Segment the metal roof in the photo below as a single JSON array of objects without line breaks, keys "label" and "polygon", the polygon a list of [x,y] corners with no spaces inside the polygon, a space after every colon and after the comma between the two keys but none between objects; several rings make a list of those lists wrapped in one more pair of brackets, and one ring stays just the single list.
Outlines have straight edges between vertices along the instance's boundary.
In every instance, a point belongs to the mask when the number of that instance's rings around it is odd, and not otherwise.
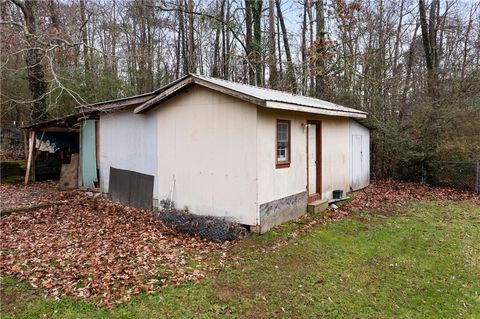
[{"label": "metal roof", "polygon": [[130,107],[136,107],[134,113],[145,113],[157,106],[164,100],[185,88],[196,84],[207,87],[261,106],[267,108],[287,110],[326,115],[350,117],[358,119],[366,118],[367,113],[356,109],[346,107],[323,100],[305,96],[297,95],[291,93],[244,84],[195,74],[188,74],[152,92],[137,95],[113,100],[100,102],[81,106],[82,112],[51,120],[27,126],[23,128],[35,129],[56,126],[66,125],[82,118],[95,116],[100,112],[104,112],[121,110]]},{"label": "metal roof", "polygon": [[240,98],[267,108],[290,110],[310,113],[359,118],[365,118],[367,113],[356,109],[346,107],[326,101],[310,97],[298,95],[281,91],[254,86],[195,74],[190,74],[156,91],[158,95],[136,108],[134,113],[143,113],[160,104],[161,101],[176,93],[184,88],[193,84],[201,85]]}]

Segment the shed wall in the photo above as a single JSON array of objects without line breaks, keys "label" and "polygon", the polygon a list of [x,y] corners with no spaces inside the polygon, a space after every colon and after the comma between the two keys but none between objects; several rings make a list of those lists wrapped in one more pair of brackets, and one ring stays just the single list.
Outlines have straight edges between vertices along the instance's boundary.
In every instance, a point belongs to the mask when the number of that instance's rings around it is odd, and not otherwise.
[{"label": "shed wall", "polygon": [[173,184],[173,199],[177,208],[188,207],[190,212],[203,215],[220,216],[246,225],[257,225],[256,144],[256,106],[218,92],[195,85],[164,102],[158,108],[157,118],[158,124],[158,187],[160,199],[170,196]]},{"label": "shed wall", "polygon": [[[305,125],[308,120],[320,120],[322,127],[322,198],[328,199],[332,198],[332,191],[338,189],[349,191],[349,168],[350,160],[349,137],[349,127],[350,119],[346,118],[311,115],[304,113],[270,110],[258,108],[258,132],[257,136],[258,154],[257,158],[258,174],[259,203],[263,203],[306,191],[307,176],[306,159],[306,132]],[[289,168],[275,168],[276,136],[276,119],[291,120],[291,152],[292,160]]]},{"label": "shed wall", "polygon": [[349,136],[349,127],[350,119],[346,118],[332,117],[322,118],[322,199],[333,199],[332,190],[343,190],[344,194],[349,191],[349,172],[350,159]]},{"label": "shed wall", "polygon": [[[110,167],[126,170],[134,171],[140,173],[154,176],[154,180],[157,181],[157,164],[158,160],[157,153],[157,119],[153,112],[147,115],[133,114],[131,110],[123,112],[107,113],[101,114],[100,119],[99,135],[100,139],[100,184],[102,192],[108,193]],[[155,182],[153,192],[154,206],[158,198],[157,183]]]},{"label": "shed wall", "polygon": [[[320,120],[322,127],[322,199],[331,199],[333,190],[340,189],[347,193],[349,186],[349,124],[350,120],[346,118],[324,116],[295,112],[264,109],[260,107],[258,108],[257,147],[258,185],[258,199],[260,212],[261,228],[262,232],[286,220],[294,218],[306,212],[307,199],[306,192],[307,183],[306,126],[307,120]],[[276,119],[291,120],[291,163],[289,168],[276,168],[275,162],[276,156]]]}]

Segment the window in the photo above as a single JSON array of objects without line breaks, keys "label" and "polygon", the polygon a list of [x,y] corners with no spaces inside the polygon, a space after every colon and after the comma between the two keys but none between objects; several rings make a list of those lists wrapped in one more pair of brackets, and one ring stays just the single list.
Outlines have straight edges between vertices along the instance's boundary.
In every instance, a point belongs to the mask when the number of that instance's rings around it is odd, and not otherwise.
[{"label": "window", "polygon": [[286,120],[277,120],[276,139],[276,167],[279,168],[290,167],[290,121]]}]

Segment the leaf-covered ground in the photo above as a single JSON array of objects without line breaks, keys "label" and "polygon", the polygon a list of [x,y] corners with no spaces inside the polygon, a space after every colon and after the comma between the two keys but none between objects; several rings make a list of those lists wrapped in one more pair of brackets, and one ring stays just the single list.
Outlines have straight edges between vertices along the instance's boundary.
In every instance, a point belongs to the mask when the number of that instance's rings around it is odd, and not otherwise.
[{"label": "leaf-covered ground", "polygon": [[46,181],[44,182],[37,182],[26,185],[22,183],[0,183],[0,209],[3,210],[16,207],[24,206],[28,206],[55,202],[60,201],[66,196],[68,192],[64,192],[58,191],[58,182]]},{"label": "leaf-covered ground", "polygon": [[165,226],[149,212],[138,209],[126,207],[103,198],[90,198],[83,193],[71,192],[63,195],[64,203],[32,212],[16,213],[0,219],[0,272],[29,282],[32,287],[40,287],[45,294],[52,297],[69,296],[84,298],[90,297],[97,303],[104,305],[127,301],[131,296],[141,291],[152,292],[158,287],[170,283],[178,283],[203,278],[210,269],[203,261],[213,251],[221,250],[222,246],[175,232]]}]

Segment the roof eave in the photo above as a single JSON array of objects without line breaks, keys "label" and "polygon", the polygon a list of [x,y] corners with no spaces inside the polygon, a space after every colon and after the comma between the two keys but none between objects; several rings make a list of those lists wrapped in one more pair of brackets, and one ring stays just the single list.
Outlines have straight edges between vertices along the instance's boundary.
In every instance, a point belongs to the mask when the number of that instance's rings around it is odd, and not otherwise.
[{"label": "roof eave", "polygon": [[90,104],[86,104],[78,106],[76,108],[85,109],[96,109],[94,110],[102,109],[108,106],[108,108],[115,108],[116,106],[120,107],[127,106],[134,104],[139,104],[143,103],[151,98],[156,95],[156,91],[152,91],[154,92],[150,92],[132,96],[120,98],[112,100],[103,101]]},{"label": "roof eave", "polygon": [[134,114],[142,114],[146,113],[157,105],[162,101],[186,87],[191,85],[193,83],[193,79],[190,75],[181,79],[180,81],[176,81],[173,85],[169,85],[168,87],[164,87],[164,90],[158,93],[158,95],[150,99],[144,103],[134,109]]},{"label": "roof eave", "polygon": [[93,119],[98,119],[98,111],[86,111],[84,112],[78,113],[62,117],[40,122],[30,125],[22,127],[22,129],[33,130],[45,130],[50,128],[69,127],[77,123],[82,120]]},{"label": "roof eave", "polygon": [[288,103],[273,101],[267,101],[265,106],[266,108],[286,110],[324,115],[337,116],[362,119],[367,117],[367,113],[360,111],[337,110],[333,110],[325,108],[313,107]]},{"label": "roof eave", "polygon": [[138,114],[142,114],[146,113],[153,108],[163,101],[185,88],[194,84],[209,88],[215,91],[223,93],[260,106],[265,106],[265,101],[249,95],[236,91],[214,83],[205,80],[190,74],[178,81],[161,92],[155,97],[147,101],[141,105],[134,109],[134,113]]}]

